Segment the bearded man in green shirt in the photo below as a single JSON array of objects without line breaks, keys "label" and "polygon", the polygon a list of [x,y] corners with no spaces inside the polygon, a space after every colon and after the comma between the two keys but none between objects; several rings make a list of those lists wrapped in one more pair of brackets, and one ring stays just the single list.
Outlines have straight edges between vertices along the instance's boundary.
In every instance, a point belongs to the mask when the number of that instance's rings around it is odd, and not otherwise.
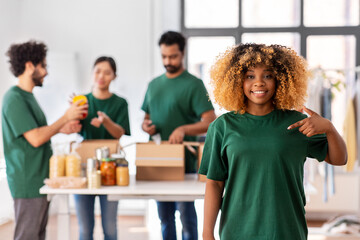
[{"label": "bearded man in green shirt", "polygon": [[[167,72],[151,81],[148,87],[142,107],[145,112],[145,117],[141,128],[150,135],[159,133],[162,140],[167,140],[172,144],[181,143],[184,141],[192,141],[196,140],[196,135],[202,134],[206,132],[210,123],[216,118],[213,107],[209,99],[204,85],[202,81],[184,69],[183,63],[185,43],[185,39],[180,33],[169,31],[162,35],[159,42],[163,64]],[[197,218],[194,205],[194,202],[158,202],[158,213],[161,221],[162,235],[164,240],[176,240],[175,211],[179,210],[183,228],[182,232],[183,240],[198,240],[197,225]],[[185,172],[190,173],[196,171],[196,159],[189,152],[185,152]]]},{"label": "bearded man in green shirt", "polygon": [[47,48],[45,44],[40,42],[31,41],[20,44],[15,44],[10,47],[7,53],[11,67],[9,68],[18,80],[17,85],[10,88],[4,96],[2,107],[2,129],[7,178],[11,194],[14,200],[15,218],[15,228],[14,239],[29,240],[45,239],[45,233],[48,216],[48,211],[49,203],[44,195],[39,194],[39,190],[43,183],[44,179],[48,177],[49,171],[49,159],[52,154],[50,143],[50,138],[54,135],[60,132],[70,134],[68,133],[79,132],[81,128],[79,121],[83,114],[87,113],[87,104],[79,106],[80,101],[75,103],[66,111],[64,115],[51,125],[47,125],[46,118],[32,92],[35,86],[41,87],[47,72],[46,54]]}]

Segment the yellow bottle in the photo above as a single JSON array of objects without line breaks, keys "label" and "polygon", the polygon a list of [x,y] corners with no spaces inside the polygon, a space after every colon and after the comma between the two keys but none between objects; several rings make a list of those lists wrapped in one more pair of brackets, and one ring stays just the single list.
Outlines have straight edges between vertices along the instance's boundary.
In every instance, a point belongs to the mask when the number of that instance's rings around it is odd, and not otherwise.
[{"label": "yellow bottle", "polygon": [[[88,103],[88,101],[86,97],[87,96],[81,95],[76,95],[78,96],[74,96],[72,100],[73,102],[74,103],[80,100],[84,100],[81,102],[80,102],[79,106],[80,104],[80,106]],[[85,119],[87,117],[87,113],[84,113],[83,115],[83,119]]]}]

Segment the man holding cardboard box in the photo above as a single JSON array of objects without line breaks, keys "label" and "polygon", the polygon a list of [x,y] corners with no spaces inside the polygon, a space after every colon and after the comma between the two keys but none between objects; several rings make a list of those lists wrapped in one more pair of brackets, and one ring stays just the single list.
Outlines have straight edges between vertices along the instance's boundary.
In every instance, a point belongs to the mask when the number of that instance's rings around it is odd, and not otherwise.
[{"label": "man holding cardboard box", "polygon": [[[159,133],[162,140],[167,140],[172,144],[181,143],[184,141],[192,141],[196,140],[196,135],[206,133],[209,125],[216,118],[213,107],[207,95],[207,92],[202,81],[185,70],[183,65],[184,51],[186,39],[179,33],[170,31],[162,35],[159,41],[162,58],[166,73],[158,77],[151,81],[148,87],[142,107],[145,112],[145,117],[141,128],[150,135]],[[175,217],[174,216],[176,210],[179,210],[183,228],[182,234],[184,240],[194,240],[198,239],[197,226],[197,219],[194,202],[158,202],[158,213],[161,221],[162,235],[164,240],[172,240],[176,239]],[[186,150],[185,157],[185,173],[196,173],[196,157]]]}]

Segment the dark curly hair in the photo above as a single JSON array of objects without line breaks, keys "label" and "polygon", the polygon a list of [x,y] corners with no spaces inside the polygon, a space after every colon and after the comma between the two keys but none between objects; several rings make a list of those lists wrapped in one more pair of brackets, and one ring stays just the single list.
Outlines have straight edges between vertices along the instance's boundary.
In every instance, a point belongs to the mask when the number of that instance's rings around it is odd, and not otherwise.
[{"label": "dark curly hair", "polygon": [[24,73],[25,69],[25,62],[31,61],[33,64],[35,66],[44,61],[46,56],[47,51],[47,47],[44,43],[31,40],[25,43],[17,44],[12,44],[6,54],[9,58],[10,68],[11,72],[14,74],[15,78]]},{"label": "dark curly hair", "polygon": [[227,110],[237,112],[243,114],[246,110],[246,97],[243,88],[244,77],[249,68],[259,65],[264,65],[272,69],[276,82],[276,91],[273,97],[273,101],[274,105],[277,109],[288,110],[302,107],[305,101],[307,86],[307,81],[310,74],[307,68],[307,62],[293,50],[284,46],[278,45],[274,45],[252,44],[241,44],[234,46],[218,57],[217,61],[212,67],[210,72],[211,82],[214,88],[214,94],[215,100],[219,105]]},{"label": "dark curly hair", "polygon": [[159,43],[159,47],[162,44],[164,44],[168,46],[175,44],[177,44],[181,52],[184,52],[184,49],[186,44],[186,40],[184,36],[181,33],[172,31],[168,31],[161,35],[158,45]]}]

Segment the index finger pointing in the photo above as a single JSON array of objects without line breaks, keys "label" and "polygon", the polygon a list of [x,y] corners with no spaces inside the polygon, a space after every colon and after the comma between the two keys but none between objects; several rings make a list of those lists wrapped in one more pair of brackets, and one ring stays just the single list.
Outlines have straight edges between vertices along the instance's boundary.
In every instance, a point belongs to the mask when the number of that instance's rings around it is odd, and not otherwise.
[{"label": "index finger pointing", "polygon": [[301,120],[291,125],[287,128],[288,130],[298,127],[302,126],[304,124],[304,120]]},{"label": "index finger pointing", "polygon": [[310,110],[312,109],[306,108],[304,105],[303,109],[305,112],[309,114],[309,116],[312,116],[314,113],[314,111]]}]

